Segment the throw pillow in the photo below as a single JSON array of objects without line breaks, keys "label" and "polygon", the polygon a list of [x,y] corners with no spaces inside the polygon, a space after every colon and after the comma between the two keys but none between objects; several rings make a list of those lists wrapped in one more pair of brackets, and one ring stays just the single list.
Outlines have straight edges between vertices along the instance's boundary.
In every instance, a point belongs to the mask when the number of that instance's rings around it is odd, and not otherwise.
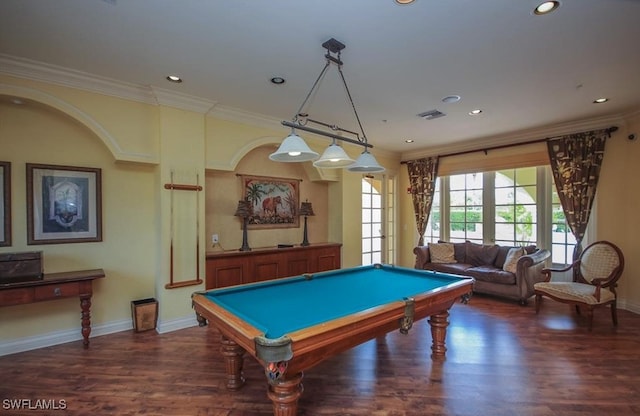
[{"label": "throw pillow", "polygon": [[454,245],[451,243],[428,243],[431,261],[433,263],[456,263],[454,255]]},{"label": "throw pillow", "polygon": [[526,254],[525,249],[521,247],[516,248],[511,248],[508,253],[502,270],[510,272],[515,274],[517,270],[517,262],[522,256]]}]

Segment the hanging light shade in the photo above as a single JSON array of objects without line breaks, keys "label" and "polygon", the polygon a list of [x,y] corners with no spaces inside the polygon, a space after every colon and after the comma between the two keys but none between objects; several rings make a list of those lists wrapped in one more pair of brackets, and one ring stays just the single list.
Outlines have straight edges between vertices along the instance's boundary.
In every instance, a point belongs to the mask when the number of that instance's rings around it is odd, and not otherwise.
[{"label": "hanging light shade", "polygon": [[348,171],[353,172],[382,172],[386,169],[380,165],[372,154],[365,150],[358,158],[355,163],[347,168]]},{"label": "hanging light shade", "polygon": [[301,162],[314,160],[318,158],[319,154],[310,149],[301,137],[297,135],[292,128],[291,134],[283,140],[277,151],[268,156],[270,160],[278,162]]},{"label": "hanging light shade", "polygon": [[313,161],[313,166],[321,168],[341,168],[346,167],[352,165],[355,161],[348,156],[342,147],[336,144],[334,139],[334,141],[323,153],[319,160]]}]

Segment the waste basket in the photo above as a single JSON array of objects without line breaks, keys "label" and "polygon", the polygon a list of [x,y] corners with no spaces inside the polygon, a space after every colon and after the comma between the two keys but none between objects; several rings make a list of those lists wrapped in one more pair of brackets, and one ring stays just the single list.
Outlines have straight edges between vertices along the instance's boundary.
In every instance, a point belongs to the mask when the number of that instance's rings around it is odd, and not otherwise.
[{"label": "waste basket", "polygon": [[135,332],[140,332],[155,329],[157,324],[158,308],[158,301],[154,298],[148,298],[146,299],[136,300],[131,302],[133,325]]}]

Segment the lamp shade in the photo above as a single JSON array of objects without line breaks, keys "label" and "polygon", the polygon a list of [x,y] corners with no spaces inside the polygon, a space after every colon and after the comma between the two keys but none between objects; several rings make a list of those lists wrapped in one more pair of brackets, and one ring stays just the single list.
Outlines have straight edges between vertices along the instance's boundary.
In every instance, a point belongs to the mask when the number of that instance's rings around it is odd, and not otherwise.
[{"label": "lamp shade", "polygon": [[315,215],[312,207],[312,203],[310,202],[303,202],[302,201],[301,206],[299,213],[300,216],[313,216]]},{"label": "lamp shade", "polygon": [[313,162],[313,166],[321,168],[341,168],[346,167],[352,165],[355,161],[348,156],[341,146],[334,143],[327,147],[327,148],[319,159]]},{"label": "lamp shade", "polygon": [[380,165],[372,154],[365,150],[358,158],[355,163],[347,168],[348,171],[355,172],[384,172],[385,168]]},{"label": "lamp shade", "polygon": [[251,216],[252,214],[252,208],[250,202],[246,200],[239,200],[238,203],[236,211],[234,215],[235,216],[243,218],[247,218]]},{"label": "lamp shade", "polygon": [[292,131],[290,135],[283,140],[277,151],[268,156],[270,160],[278,162],[303,162],[318,159],[319,154],[310,149],[303,139],[297,135]]}]

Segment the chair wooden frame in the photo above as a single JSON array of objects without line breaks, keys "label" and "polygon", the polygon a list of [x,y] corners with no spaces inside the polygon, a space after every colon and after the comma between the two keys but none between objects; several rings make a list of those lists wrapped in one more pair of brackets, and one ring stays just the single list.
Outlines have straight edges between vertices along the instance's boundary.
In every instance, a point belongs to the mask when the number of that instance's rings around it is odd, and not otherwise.
[{"label": "chair wooden frame", "polygon": [[[586,309],[587,313],[589,331],[592,331],[593,317],[593,309],[610,305],[613,326],[617,326],[617,298],[616,287],[624,269],[624,257],[622,251],[614,244],[605,240],[592,243],[583,251],[579,259],[567,267],[559,269],[546,268],[541,271],[546,280],[534,285],[536,315],[538,314],[542,303],[543,296],[559,302],[575,306],[576,313],[580,314],[581,308]],[[611,269],[607,276],[594,278],[583,274],[582,265],[585,256],[602,245],[606,245],[613,249],[618,258],[617,265]],[[588,302],[567,292],[565,297],[560,297],[557,290],[561,287],[576,287],[589,284],[594,287],[593,297],[595,302]],[[565,272],[573,270],[573,285],[565,282],[550,282],[553,272]],[[613,299],[601,300],[602,289],[608,289],[613,295]]]}]

